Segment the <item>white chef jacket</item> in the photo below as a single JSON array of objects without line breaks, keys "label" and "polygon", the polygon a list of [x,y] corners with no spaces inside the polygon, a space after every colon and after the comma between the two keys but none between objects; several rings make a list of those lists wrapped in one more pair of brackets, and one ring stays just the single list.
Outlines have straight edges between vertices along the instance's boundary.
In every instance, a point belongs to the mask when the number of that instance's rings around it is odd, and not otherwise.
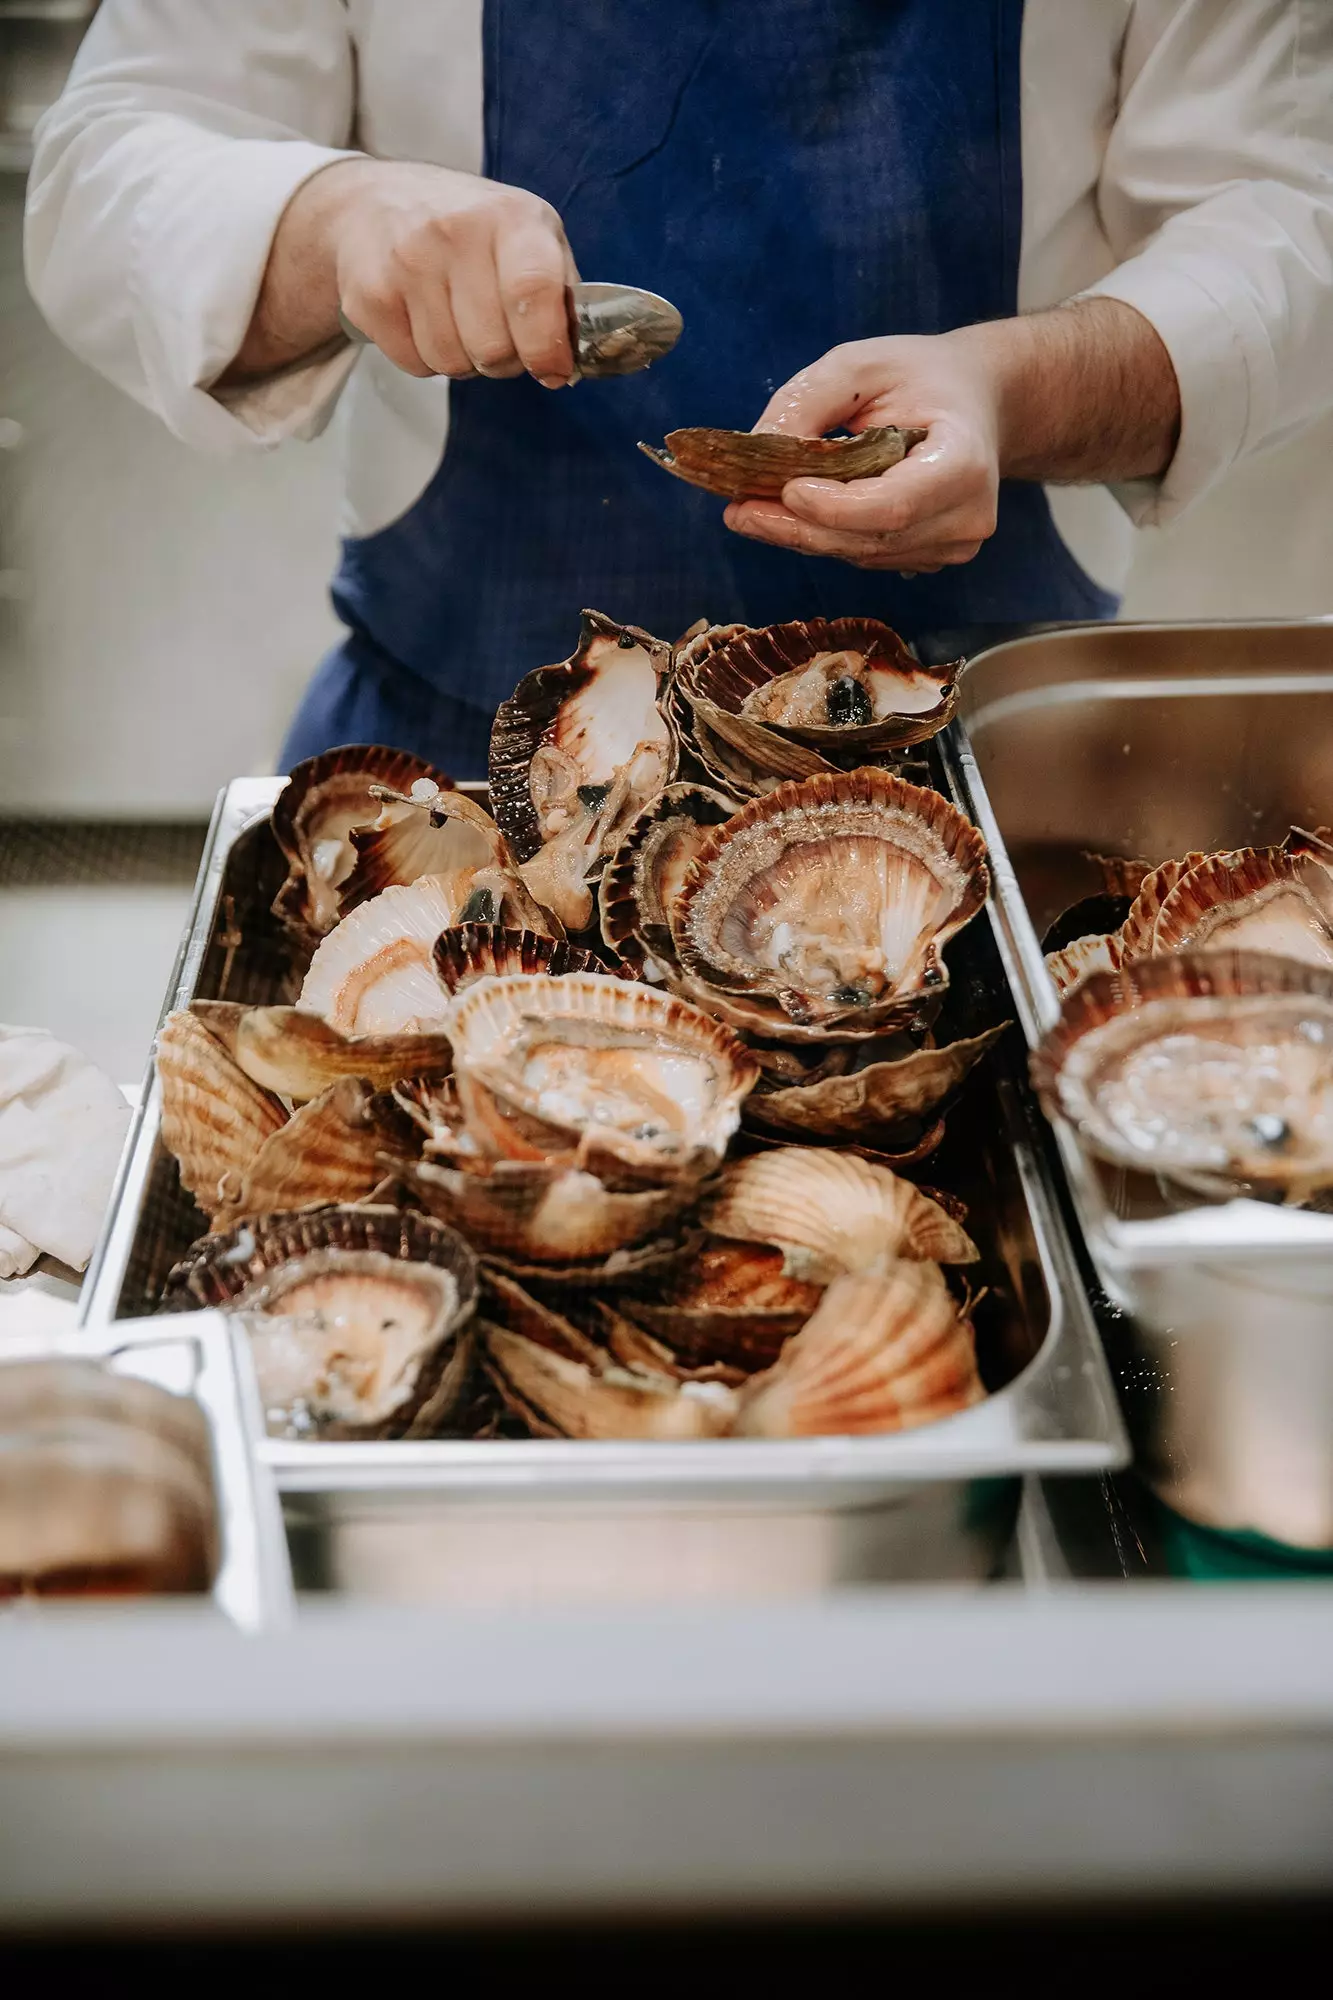
[{"label": "white chef jacket", "polygon": [[[30,286],[47,318],[69,347],[195,445],[225,453],[318,434],[343,396],[348,534],[370,533],[407,510],[435,472],[448,433],[448,383],[406,377],[374,349],[359,357],[345,346],[242,390],[211,391],[247,331],[274,232],[287,200],[310,175],[350,150],[479,171],[482,154],[481,0],[104,0],[63,96],[39,124],[25,241]],[[1096,580],[1116,588],[1129,564],[1132,522],[1163,524],[1212,486],[1243,456],[1290,437],[1333,403],[1333,0],[1026,0],[1021,49],[1023,223],[1017,302],[1025,312],[1090,292],[1127,301],[1155,326],[1173,360],[1183,405],[1179,446],[1164,478],[1115,488],[1050,489],[1056,527]]]}]

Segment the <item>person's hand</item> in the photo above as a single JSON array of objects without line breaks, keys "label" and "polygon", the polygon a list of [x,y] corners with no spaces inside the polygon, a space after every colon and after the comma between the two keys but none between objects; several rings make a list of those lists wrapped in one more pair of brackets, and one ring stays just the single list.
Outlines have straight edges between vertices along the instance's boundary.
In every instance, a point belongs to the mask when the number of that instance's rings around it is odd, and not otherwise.
[{"label": "person's hand", "polygon": [[565,386],[575,372],[565,292],[579,278],[558,214],[548,203],[529,192],[453,170],[414,163],[360,160],[340,163],[321,176],[324,198],[334,200],[328,223],[338,298],[346,318],[408,374],[507,377],[528,372],[549,387]]},{"label": "person's hand", "polygon": [[741,534],[803,553],[836,557],[858,566],[916,574],[970,561],[995,528],[999,472],[999,387],[984,341],[986,327],[935,337],[892,337],[854,342],[834,349],[777,391],[754,428],[817,437],[835,430],[859,431],[885,423],[926,429],[928,435],[898,465],[876,477],[845,482],[806,477],[789,482],[779,500],[733,501],[725,511],[726,525]]}]

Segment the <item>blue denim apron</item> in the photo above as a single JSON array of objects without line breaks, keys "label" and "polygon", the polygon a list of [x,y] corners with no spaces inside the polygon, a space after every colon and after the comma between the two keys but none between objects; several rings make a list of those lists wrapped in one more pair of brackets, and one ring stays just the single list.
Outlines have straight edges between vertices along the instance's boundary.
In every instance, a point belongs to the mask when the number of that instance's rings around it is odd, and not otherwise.
[{"label": "blue denim apron", "polygon": [[1117,601],[1088,579],[1058,536],[1039,485],[1005,485],[996,532],[972,563],[911,581],[745,541],[722,527],[720,501],[668,478],[634,448],[684,424],[748,428],[778,385],[838,343],[884,333],[930,334],[1015,312],[1021,217],[1019,86],[1020,0],[485,0],[485,174],[540,193],[559,210],[583,275],[645,285],[679,305],[686,330],[674,354],[643,375],[549,392],[528,378],[455,384],[447,449],[433,482],[404,516],[377,534],[347,543],[332,595],[349,636],[322,665],[288,737],[288,760],[343,742],[377,740],[422,753],[460,777],[483,776],[490,715],[523,673],[570,654],[585,604],[673,639],[697,619],[759,623],[824,614],[874,614],[910,636],[938,627],[1112,616]]}]

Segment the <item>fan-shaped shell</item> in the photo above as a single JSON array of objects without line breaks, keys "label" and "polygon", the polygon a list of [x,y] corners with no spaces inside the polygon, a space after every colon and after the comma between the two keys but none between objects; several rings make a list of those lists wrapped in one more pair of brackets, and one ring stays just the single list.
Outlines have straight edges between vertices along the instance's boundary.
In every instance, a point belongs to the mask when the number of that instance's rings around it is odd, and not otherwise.
[{"label": "fan-shaped shell", "polygon": [[780,432],[737,432],[701,427],[678,429],[667,434],[663,448],[640,443],[640,450],[663,469],[686,482],[725,498],[779,497],[790,480],[809,476],[843,481],[876,476],[895,465],[926,436],[925,430],[887,426],[869,428],[851,437],[807,438]]},{"label": "fan-shaped shell", "polygon": [[1192,851],[1183,857],[1166,860],[1145,874],[1119,932],[1120,957],[1122,962],[1154,953],[1157,921],[1165,899],[1184,878],[1207,857],[1201,851]]},{"label": "fan-shaped shell", "polygon": [[433,948],[439,934],[457,922],[472,879],[427,876],[412,884],[392,887],[352,912],[320,943],[305,978],[298,1003],[302,1011],[318,1015],[343,1035],[395,1035],[407,1032],[435,1032],[441,1028],[448,998],[434,971]]},{"label": "fan-shaped shell", "polygon": [[934,1264],[900,1262],[884,1273],[847,1275],[830,1285],[818,1309],[799,1334],[788,1342],[775,1366],[741,1390],[738,1434],[773,1438],[818,1435],[850,1435],[892,1432],[939,1420],[979,1402],[985,1396],[976,1367],[974,1335]]},{"label": "fan-shaped shell", "polygon": [[916,1050],[895,1060],[879,1062],[810,1084],[752,1093],[746,1104],[745,1122],[796,1137],[811,1135],[832,1139],[859,1138],[872,1146],[878,1138],[891,1144],[906,1122],[932,1116],[1009,1026],[1007,1021],[980,1034],[942,1047]]},{"label": "fan-shaped shell", "polygon": [[344,1079],[365,1079],[377,1089],[387,1089],[403,1078],[444,1076],[452,1062],[452,1049],[442,1032],[408,1032],[380,1035],[345,1035],[318,1015],[286,1006],[248,1007],[220,1001],[195,1001],[190,1010],[224,1046],[247,1076],[267,1090],[298,1102],[314,1099]]},{"label": "fan-shaped shell", "polygon": [[693,1251],[667,1279],[627,1303],[632,1317],[693,1363],[718,1362],[750,1372],[774,1363],[785,1340],[800,1330],[822,1298],[822,1284],[791,1274],[782,1249],[751,1242],[711,1241]]},{"label": "fan-shaped shell", "polygon": [[319,936],[330,930],[343,912],[343,893],[358,858],[351,836],[354,829],[371,825],[380,810],[369,788],[376,782],[407,792],[420,785],[433,793],[453,781],[413,754],[378,746],[353,746],[327,751],[295,765],[272,810],[272,829],[288,863],[289,873],[274,903],[274,913],[302,936]]},{"label": "fan-shaped shell", "polygon": [[907,1181],[851,1153],[792,1146],[776,1148],[732,1163],[723,1172],[720,1193],[703,1205],[703,1225],[715,1235],[778,1246],[787,1253],[788,1269],[822,1283],[840,1272],[873,1269],[898,1258],[953,1263],[974,1262],[979,1253],[968,1235],[947,1211]]},{"label": "fan-shaped shell", "polygon": [[169,1275],[165,1303],[176,1310],[198,1304],[244,1314],[261,1393],[272,1423],[290,1433],[337,1438],[433,1435],[457,1405],[466,1383],[471,1344],[461,1335],[476,1306],[478,1278],[475,1256],[461,1237],[432,1218],[390,1207],[341,1207],[260,1216],[198,1247]]},{"label": "fan-shaped shell", "polygon": [[673,941],[683,971],[715,991],[773,1003],[797,1025],[876,1027],[907,1021],[940,996],[947,982],[941,947],[983,907],[990,884],[980,835],[946,799],[879,769],[865,769],[783,785],[712,832],[699,852],[670,914]]},{"label": "fan-shaped shell", "polygon": [[687,1004],[639,984],[580,973],[478,981],[452,1001],[445,1026],[454,1046],[459,1099],[469,1128],[483,1150],[497,1157],[556,1158],[607,1177],[622,1175],[658,1183],[703,1172],[720,1157],[739,1122],[741,1103],[759,1074],[753,1058],[728,1030]]},{"label": "fan-shaped shell", "polygon": [[182,1186],[211,1217],[238,1194],[245,1174],[266,1140],[287,1122],[287,1110],[243,1073],[224,1047],[193,1014],[185,1010],[168,1016],[157,1037],[156,1064],[162,1099],[161,1140],[178,1164]]},{"label": "fan-shaped shell", "polygon": [[640,964],[647,957],[664,964],[674,957],[667,913],[683,886],[689,866],[711,827],[725,823],[738,809],[737,801],[714,789],[696,784],[676,784],[667,787],[638,814],[604,870],[599,895],[602,937],[609,948]]},{"label": "fan-shaped shell", "polygon": [[1115,969],[1121,963],[1122,949],[1119,936],[1112,934],[1085,936],[1058,951],[1048,952],[1045,957],[1045,965],[1059,995],[1063,996],[1094,971]]},{"label": "fan-shaped shell", "polygon": [[864,763],[877,753],[923,741],[943,728],[955,709],[960,661],[936,667],[922,665],[890,627],[870,618],[839,618],[791,622],[762,628],[715,628],[693,641],[678,657],[677,684],[690,706],[703,703],[706,724],[761,770],[782,776],[797,775],[773,761],[777,745],[802,744],[843,765]]},{"label": "fan-shaped shell", "polygon": [[1152,872],[1154,864],[1140,857],[1113,856],[1085,850],[1084,857],[1097,871],[1102,883],[1103,893],[1109,897],[1134,899],[1147,876]]},{"label": "fan-shaped shell", "polygon": [[349,1076],[305,1104],[265,1140],[243,1174],[233,1197],[219,1208],[213,1222],[214,1232],[229,1229],[243,1217],[341,1203],[352,1203],[368,1198],[383,1180],[388,1139],[373,1111],[374,1093],[366,1082]]},{"label": "fan-shaped shell", "polygon": [[1158,954],[1201,949],[1257,950],[1333,969],[1333,881],[1320,862],[1271,849],[1241,851],[1208,857],[1182,877],[1164,898],[1156,922],[1152,946]]},{"label": "fan-shaped shell", "polygon": [[668,1230],[694,1193],[689,1183],[665,1189],[612,1190],[589,1172],[536,1162],[509,1160],[476,1163],[468,1168],[425,1160],[404,1163],[399,1171],[426,1210],[457,1228],[484,1254],[525,1265],[601,1263]]},{"label": "fan-shaped shell", "polygon": [[462,924],[444,931],[434,945],[434,969],[442,987],[451,997],[480,978],[544,973],[559,977],[574,971],[636,979],[637,970],[618,961],[611,965],[591,950],[531,932],[481,924]]},{"label": "fan-shaped shell", "polygon": [[1092,976],[1065,998],[1058,1023],[1032,1057],[1032,1075],[1048,1111],[1073,1121],[1095,1153],[1210,1194],[1264,1189],[1298,1195],[1333,1183],[1333,972],[1258,952],[1232,953],[1218,950],[1142,959]]},{"label": "fan-shaped shell", "polygon": [[376,784],[371,791],[382,812],[374,826],[353,831],[351,838],[358,854],[357,867],[343,890],[343,915],[387,887],[412,883],[427,875],[455,882],[460,898],[460,921],[514,924],[544,934],[562,932],[558,919],[537,902],[522,879],[505,838],[491,816],[473,798],[450,788],[431,792],[424,781],[408,796]]}]

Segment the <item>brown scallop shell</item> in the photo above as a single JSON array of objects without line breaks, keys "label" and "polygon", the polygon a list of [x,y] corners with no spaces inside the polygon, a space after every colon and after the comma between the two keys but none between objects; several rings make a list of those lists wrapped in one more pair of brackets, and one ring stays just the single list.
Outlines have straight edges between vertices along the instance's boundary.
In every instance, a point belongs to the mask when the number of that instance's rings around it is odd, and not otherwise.
[{"label": "brown scallop shell", "polygon": [[1333,883],[1325,866],[1307,856],[1285,854],[1276,848],[1211,855],[1189,871],[1164,898],[1156,921],[1153,948],[1157,954],[1200,949],[1259,949],[1319,966],[1333,966]]},{"label": "brown scallop shell", "polygon": [[437,1077],[447,1074],[452,1064],[452,1048],[442,1032],[414,1032],[386,1035],[344,1035],[319,1015],[286,1006],[248,1007],[222,1001],[195,1001],[190,1008],[254,1082],[280,1096],[299,1102],[316,1098],[344,1079],[364,1079],[380,1091],[407,1077]]},{"label": "brown scallop shell", "polygon": [[833,1139],[861,1138],[869,1145],[878,1139],[890,1142],[907,1121],[933,1115],[1011,1024],[1005,1022],[980,1034],[942,1047],[916,1050],[896,1060],[873,1063],[845,1075],[831,1077],[809,1085],[752,1093],[745,1106],[745,1122],[798,1138],[809,1135]]},{"label": "brown scallop shell", "polygon": [[[1265,1191],[1299,1199],[1333,1182],[1333,971],[1261,952],[1204,950],[1134,960],[1111,972],[1095,973],[1064,998],[1060,1019],[1031,1058],[1032,1077],[1049,1115],[1066,1117],[1099,1156],[1212,1196]],[[1133,1104],[1128,1129],[1104,1093],[1139,1051],[1156,1047],[1162,1051],[1143,1071],[1149,1081],[1173,1065],[1180,1079],[1177,1099],[1161,1098],[1148,1131]],[[1234,1081],[1219,1068],[1219,1050],[1229,1043],[1239,1051]],[[1273,1052],[1290,1050],[1292,1076],[1282,1096],[1283,1071]],[[1190,1038],[1200,1038],[1199,1064],[1190,1064]],[[1249,1100],[1238,1093],[1249,1076],[1255,1093]],[[1162,1121],[1166,1113],[1178,1119],[1173,1133]],[[1253,1044],[1258,1058],[1251,1066],[1245,1052]]]},{"label": "brown scallop shell", "polygon": [[544,934],[560,935],[563,926],[530,894],[501,830],[481,805],[466,794],[448,788],[429,793],[423,784],[416,795],[403,795],[379,785],[371,787],[382,814],[374,826],[355,831],[351,837],[358,854],[357,868],[343,891],[344,916],[388,887],[414,883],[426,875],[453,883],[459,903],[459,920],[514,924]]},{"label": "brown scallop shell", "polygon": [[1061,998],[1093,971],[1114,970],[1122,961],[1122,943],[1117,933],[1085,936],[1060,950],[1045,954],[1045,966]]},{"label": "brown scallop shell", "polygon": [[472,1351],[467,1329],[479,1294],[476,1256],[460,1235],[428,1216],[387,1206],[343,1206],[259,1216],[197,1247],[169,1274],[163,1303],[169,1311],[211,1306],[245,1315],[265,1403],[290,1433],[306,1429],[324,1438],[431,1436],[448,1420],[464,1393]]},{"label": "brown scallop shell", "polygon": [[684,882],[689,864],[712,827],[722,824],[738,810],[738,801],[710,787],[689,783],[669,785],[635,817],[605,868],[599,891],[601,934],[608,948],[639,964],[647,957],[664,964],[675,956],[666,914]]},{"label": "brown scallop shell", "polygon": [[1135,895],[1135,899],[1119,931],[1120,962],[1154,954],[1156,948],[1155,939],[1157,921],[1166,898],[1185,877],[1208,857],[1202,851],[1192,851],[1183,857],[1166,860],[1145,874]]},{"label": "brown scallop shell", "polygon": [[[761,770],[781,776],[799,775],[775,760],[799,744],[843,765],[867,762],[878,753],[924,741],[944,727],[956,709],[960,661],[938,666],[922,665],[892,628],[874,619],[846,617],[792,622],[760,628],[715,628],[696,639],[678,655],[677,684],[687,704],[700,707],[707,725]],[[853,654],[885,690],[896,688],[904,705],[875,720],[856,725],[781,722],[753,713],[755,702],[778,681],[810,666],[817,658]]]},{"label": "brown scallop shell", "polygon": [[[975,828],[939,793],[919,787],[881,769],[868,768],[790,783],[749,804],[707,838],[670,913],[673,940],[681,969],[711,991],[774,1003],[797,1026],[884,1030],[911,1020],[948,985],[941,949],[983,906],[990,887],[984,845]],[[802,921],[833,937],[848,968],[841,988],[830,984],[838,969],[831,962],[820,986],[808,977],[816,964],[765,963],[762,939],[767,926],[775,954],[779,929],[797,931]],[[853,967],[883,959],[882,927],[887,916],[902,908],[916,908],[921,916],[910,938],[899,941],[900,964],[854,973]]]},{"label": "brown scallop shell", "polygon": [[461,1231],[482,1254],[524,1265],[590,1264],[602,1275],[615,1276],[615,1269],[603,1269],[607,1260],[662,1234],[694,1196],[690,1184],[664,1189],[613,1190],[585,1171],[539,1162],[505,1160],[461,1166],[423,1160],[403,1163],[400,1174],[425,1209]]},{"label": "brown scallop shell", "polygon": [[782,1249],[751,1242],[712,1240],[697,1248],[662,1282],[625,1302],[628,1313],[678,1354],[695,1363],[721,1362],[749,1373],[775,1362],[784,1342],[801,1329],[822,1298],[823,1284],[791,1274]]},{"label": "brown scallop shell", "polygon": [[367,1200],[385,1177],[383,1161],[390,1144],[373,1111],[374,1093],[366,1082],[349,1076],[299,1108],[287,1122],[267,1138],[243,1174],[235,1194],[214,1216],[213,1232],[227,1230],[244,1217]]},{"label": "brown scallop shell", "polygon": [[688,483],[725,498],[779,497],[789,481],[807,476],[843,481],[874,477],[899,463],[927,434],[923,428],[871,427],[853,436],[808,438],[780,432],[736,432],[703,427],[680,429],[668,433],[662,449],[640,442],[640,450],[665,470]]},{"label": "brown scallop shell", "polygon": [[435,974],[450,997],[484,977],[547,974],[558,976],[579,972],[637,979],[637,969],[618,961],[611,964],[591,950],[533,932],[482,924],[461,924],[444,931],[436,941],[433,952]]},{"label": "brown scallop shell", "polygon": [[218,1039],[188,1010],[170,1014],[157,1035],[156,1066],[162,1099],[161,1141],[177,1161],[182,1185],[210,1218],[235,1198],[250,1166],[266,1140],[288,1121],[285,1106],[245,1075]]},{"label": "brown scallop shell", "polygon": [[743,1387],[736,1429],[739,1435],[769,1438],[890,1433],[940,1420],[983,1400],[984,1392],[977,1369],[973,1332],[934,1264],[900,1262],[884,1273],[847,1275],[830,1285],[818,1309],[800,1333],[788,1342],[775,1366]]},{"label": "brown scallop shell", "polygon": [[901,1258],[954,1264],[974,1262],[979,1254],[973,1241],[947,1211],[907,1181],[849,1152],[791,1146],[767,1151],[730,1163],[723,1172],[720,1192],[702,1206],[702,1223],[713,1235],[776,1246],[786,1251],[789,1272],[825,1283],[840,1272],[873,1269]]},{"label": "brown scallop shell", "polygon": [[343,892],[358,862],[351,832],[374,822],[380,810],[369,789],[376,782],[406,792],[422,782],[439,790],[453,782],[417,756],[381,746],[351,746],[325,752],[295,765],[272,810],[272,830],[287,860],[289,873],[273,904],[274,914],[304,939],[319,937],[331,929],[343,913]]},{"label": "brown scallop shell", "polygon": [[1101,881],[1103,893],[1108,896],[1134,898],[1155,865],[1144,858],[1106,855],[1086,850],[1083,857],[1096,869]]}]

